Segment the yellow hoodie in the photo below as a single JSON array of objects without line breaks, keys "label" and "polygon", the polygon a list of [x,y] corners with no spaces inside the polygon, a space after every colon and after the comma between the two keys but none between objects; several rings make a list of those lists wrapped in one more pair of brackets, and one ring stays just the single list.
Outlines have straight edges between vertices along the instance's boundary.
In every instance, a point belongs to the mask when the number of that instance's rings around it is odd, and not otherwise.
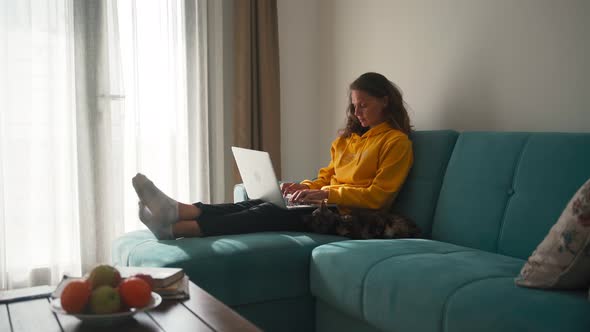
[{"label": "yellow hoodie", "polygon": [[341,207],[376,209],[388,207],[396,197],[408,174],[413,162],[413,156],[412,143],[404,133],[391,127],[388,123],[384,122],[372,128],[361,136],[354,134],[347,138],[339,137],[331,144],[331,160],[328,166],[319,170],[317,179],[301,181],[311,189],[329,190],[328,203],[334,203]]}]

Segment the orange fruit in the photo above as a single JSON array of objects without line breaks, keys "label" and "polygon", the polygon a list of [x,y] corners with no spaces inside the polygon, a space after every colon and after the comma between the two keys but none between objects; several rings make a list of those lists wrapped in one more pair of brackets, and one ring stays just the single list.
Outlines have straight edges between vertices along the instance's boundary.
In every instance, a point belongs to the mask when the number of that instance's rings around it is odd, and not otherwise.
[{"label": "orange fruit", "polygon": [[135,277],[142,279],[147,282],[150,286],[150,287],[153,291],[154,285],[154,281],[153,277],[147,274],[139,273],[140,274],[136,274],[132,276]]},{"label": "orange fruit", "polygon": [[119,285],[118,290],[121,297],[124,303],[129,307],[141,308],[149,304],[151,300],[151,288],[149,284],[142,279],[135,277],[131,277],[123,280]]},{"label": "orange fruit", "polygon": [[61,305],[64,310],[68,313],[80,313],[85,307],[88,302],[89,298],[91,294],[91,289],[89,283],[84,280],[73,280],[66,285],[61,294]]}]

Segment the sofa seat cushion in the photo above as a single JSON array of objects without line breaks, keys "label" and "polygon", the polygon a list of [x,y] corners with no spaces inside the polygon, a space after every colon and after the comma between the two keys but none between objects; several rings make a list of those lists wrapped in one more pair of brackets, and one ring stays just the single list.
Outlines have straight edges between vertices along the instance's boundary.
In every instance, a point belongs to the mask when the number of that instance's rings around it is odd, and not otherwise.
[{"label": "sofa seat cushion", "polygon": [[319,245],[345,239],[341,237],[307,233],[289,232],[278,232],[256,233],[218,237],[196,238],[188,238],[166,241],[158,241],[148,230],[127,233],[115,240],[113,248],[113,264],[124,266],[167,266],[183,268],[191,280],[223,302],[232,306],[278,299],[297,297],[309,293],[309,260],[312,249]]},{"label": "sofa seat cushion", "polygon": [[522,288],[514,285],[513,277],[500,277],[479,280],[466,284],[455,292],[447,301],[442,323],[442,331],[474,331],[487,332],[504,331],[508,332],[525,331],[566,331],[575,332],[590,331],[590,303],[586,300],[586,290],[570,291],[556,291]]},{"label": "sofa seat cushion", "polygon": [[[439,331],[441,326],[448,301],[461,289],[473,283],[496,278],[514,278],[522,266],[523,260],[442,242],[420,239],[400,239],[394,240],[345,241],[321,246],[313,250],[310,274],[312,294],[319,298],[324,302],[340,310],[383,330],[408,331]],[[498,303],[504,302],[499,297]],[[510,306],[511,302],[502,304]]]}]

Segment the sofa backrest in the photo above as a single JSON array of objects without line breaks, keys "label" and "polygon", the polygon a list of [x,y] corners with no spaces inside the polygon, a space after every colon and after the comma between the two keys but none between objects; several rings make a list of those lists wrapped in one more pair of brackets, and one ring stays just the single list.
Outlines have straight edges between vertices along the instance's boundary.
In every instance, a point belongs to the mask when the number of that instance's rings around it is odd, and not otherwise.
[{"label": "sofa backrest", "polygon": [[400,213],[412,218],[420,227],[422,231],[422,237],[430,237],[433,216],[446,168],[458,136],[458,132],[449,130],[440,130],[436,131],[417,131],[412,133],[410,137],[412,141],[414,156],[414,164],[402,189],[398,195],[392,209],[395,212]]},{"label": "sofa backrest", "polygon": [[543,239],[577,189],[590,177],[590,133],[521,133],[499,132],[465,132],[459,136],[445,174],[434,217],[432,235],[433,239],[511,256],[526,259]]}]

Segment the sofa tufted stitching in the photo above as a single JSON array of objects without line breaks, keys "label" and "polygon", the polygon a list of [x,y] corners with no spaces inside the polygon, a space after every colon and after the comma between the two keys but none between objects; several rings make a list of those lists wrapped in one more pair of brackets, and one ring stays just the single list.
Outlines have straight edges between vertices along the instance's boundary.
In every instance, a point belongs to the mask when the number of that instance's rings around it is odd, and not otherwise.
[{"label": "sofa tufted stitching", "polygon": [[391,258],[396,257],[409,256],[413,255],[417,256],[422,255],[428,255],[437,254],[442,255],[458,253],[465,252],[473,252],[478,250],[465,248],[468,250],[459,250],[451,251],[440,253],[427,252],[417,253],[395,254],[384,258],[377,261],[370,266],[364,276],[363,276],[360,299],[360,310],[363,320],[367,321],[364,305],[365,301],[366,301],[365,296],[366,280],[372,269],[382,262]]},{"label": "sofa tufted stitching", "polygon": [[[348,240],[332,242],[333,243],[327,243],[321,246],[332,246],[345,249],[350,249],[350,247],[344,246],[343,243],[350,242],[363,242],[363,247],[376,246],[381,246],[385,243],[389,244],[393,243],[391,239],[385,240],[387,239],[373,239],[371,240]],[[395,241],[407,241],[405,240],[414,241],[419,241],[420,244],[429,245],[427,244],[433,242],[438,243],[442,243],[450,245],[459,248],[465,248],[458,245],[453,244],[440,241],[436,240],[417,238],[409,238],[407,239],[401,238],[399,239],[395,239]]]},{"label": "sofa tufted stitching", "polygon": [[468,281],[463,284],[455,289],[447,298],[443,307],[441,320],[441,324],[440,331],[443,332],[446,330],[446,321],[448,313],[448,306],[452,298],[462,289],[470,285],[480,282],[492,279],[514,278],[511,276],[507,276],[490,276],[477,279]]},{"label": "sofa tufted stitching", "polygon": [[[517,157],[516,162],[512,176],[511,187],[509,190],[514,190],[516,178],[523,158],[524,153],[530,141],[531,134],[529,134],[523,144],[518,158]],[[498,234],[496,241],[495,252],[498,253],[499,249],[499,244],[503,234],[506,217],[507,212],[511,202],[514,195],[513,194],[509,194],[507,199],[501,219]]]}]

